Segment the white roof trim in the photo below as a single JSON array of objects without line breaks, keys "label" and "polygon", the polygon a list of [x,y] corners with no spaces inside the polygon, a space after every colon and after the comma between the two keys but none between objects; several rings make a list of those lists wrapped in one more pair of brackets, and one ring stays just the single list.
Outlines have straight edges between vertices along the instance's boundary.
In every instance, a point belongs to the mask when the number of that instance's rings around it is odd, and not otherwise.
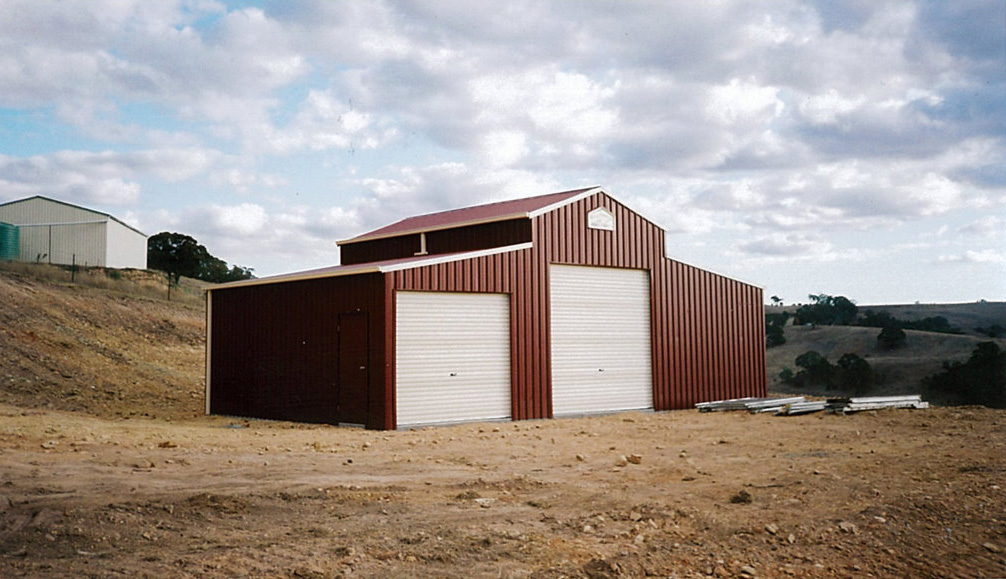
[{"label": "white roof trim", "polygon": [[442,263],[446,263],[528,249],[534,245],[530,242],[470,252],[430,256],[429,258],[381,266],[376,264],[365,267],[343,266],[347,269],[334,268],[326,271],[310,272],[299,275],[295,273],[258,279],[237,281],[204,288],[208,292],[225,289],[299,281],[373,273],[387,273]]},{"label": "white roof trim", "polygon": [[309,272],[299,275],[297,273],[285,274],[263,278],[244,280],[220,284],[204,288],[204,291],[209,292],[225,289],[262,285],[327,278],[370,273],[379,273],[380,269],[376,266],[349,270],[330,269],[326,271],[316,272],[313,273]]},{"label": "white roof trim", "polygon": [[[115,221],[145,238],[149,237],[134,227],[128,224],[111,214],[70,203],[65,201],[54,199],[40,195],[36,195],[26,198],[0,203],[0,207],[9,205],[13,205],[36,199],[55,204],[67,206],[76,209],[92,213]],[[72,223],[22,224],[12,224],[20,227],[24,226],[39,225],[74,225],[84,223],[94,223],[107,222],[104,220],[101,221]]]},{"label": "white roof trim", "polygon": [[605,193],[614,199],[610,194],[605,192],[602,187],[594,187],[574,196],[527,213],[527,218],[534,218],[554,210],[563,206],[571,204],[591,196],[598,193]]}]

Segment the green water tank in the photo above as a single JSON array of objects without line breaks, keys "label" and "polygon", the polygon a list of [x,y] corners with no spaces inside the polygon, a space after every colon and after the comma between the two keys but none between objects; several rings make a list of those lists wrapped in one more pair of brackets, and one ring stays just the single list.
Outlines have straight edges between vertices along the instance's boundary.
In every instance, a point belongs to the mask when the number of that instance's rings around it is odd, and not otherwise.
[{"label": "green water tank", "polygon": [[19,257],[19,232],[17,226],[2,222],[0,222],[0,260],[17,260]]}]

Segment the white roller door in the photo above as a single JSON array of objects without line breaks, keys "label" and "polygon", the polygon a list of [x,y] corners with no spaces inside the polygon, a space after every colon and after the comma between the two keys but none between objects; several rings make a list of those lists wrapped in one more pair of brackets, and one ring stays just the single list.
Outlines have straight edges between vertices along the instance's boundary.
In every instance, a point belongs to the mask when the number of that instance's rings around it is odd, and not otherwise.
[{"label": "white roller door", "polygon": [[509,296],[505,294],[418,292],[399,291],[396,295],[396,402],[398,426],[489,419],[511,418],[510,344]]},{"label": "white roller door", "polygon": [[648,272],[643,270],[557,265],[552,265],[549,270],[551,299],[551,352],[553,415],[558,416],[635,409],[653,408],[650,314],[650,285]]}]

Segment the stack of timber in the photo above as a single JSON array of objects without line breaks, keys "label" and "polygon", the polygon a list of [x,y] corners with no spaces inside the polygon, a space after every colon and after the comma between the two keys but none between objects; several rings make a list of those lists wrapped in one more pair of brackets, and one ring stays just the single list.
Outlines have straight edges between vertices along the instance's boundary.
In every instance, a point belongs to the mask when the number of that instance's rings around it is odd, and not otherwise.
[{"label": "stack of timber", "polygon": [[902,408],[923,409],[928,408],[929,403],[921,400],[921,395],[904,395],[902,396],[886,396],[839,398],[832,398],[828,399],[826,411],[830,413],[848,413],[866,410],[873,410],[889,408]]},{"label": "stack of timber", "polygon": [[731,411],[738,410],[746,410],[752,413],[758,413],[777,412],[785,406],[807,402],[803,396],[783,398],[755,398],[753,397],[734,399],[704,402],[696,404],[696,408],[701,412]]},{"label": "stack of timber", "polygon": [[822,411],[826,409],[827,403],[824,401],[806,401],[802,402],[798,402],[786,405],[779,409],[774,413],[777,415],[795,415],[804,414]]}]

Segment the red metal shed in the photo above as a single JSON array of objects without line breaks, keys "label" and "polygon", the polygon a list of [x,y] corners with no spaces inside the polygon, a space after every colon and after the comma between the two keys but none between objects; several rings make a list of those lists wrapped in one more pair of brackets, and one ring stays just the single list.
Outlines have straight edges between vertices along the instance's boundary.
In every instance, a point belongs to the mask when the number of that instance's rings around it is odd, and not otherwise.
[{"label": "red metal shed", "polygon": [[217,286],[208,291],[207,413],[337,424],[357,424],[377,429],[468,420],[544,418],[632,409],[676,410],[707,400],[766,395],[762,289],[665,257],[665,231],[596,187],[413,217],[340,243],[344,265]]}]

